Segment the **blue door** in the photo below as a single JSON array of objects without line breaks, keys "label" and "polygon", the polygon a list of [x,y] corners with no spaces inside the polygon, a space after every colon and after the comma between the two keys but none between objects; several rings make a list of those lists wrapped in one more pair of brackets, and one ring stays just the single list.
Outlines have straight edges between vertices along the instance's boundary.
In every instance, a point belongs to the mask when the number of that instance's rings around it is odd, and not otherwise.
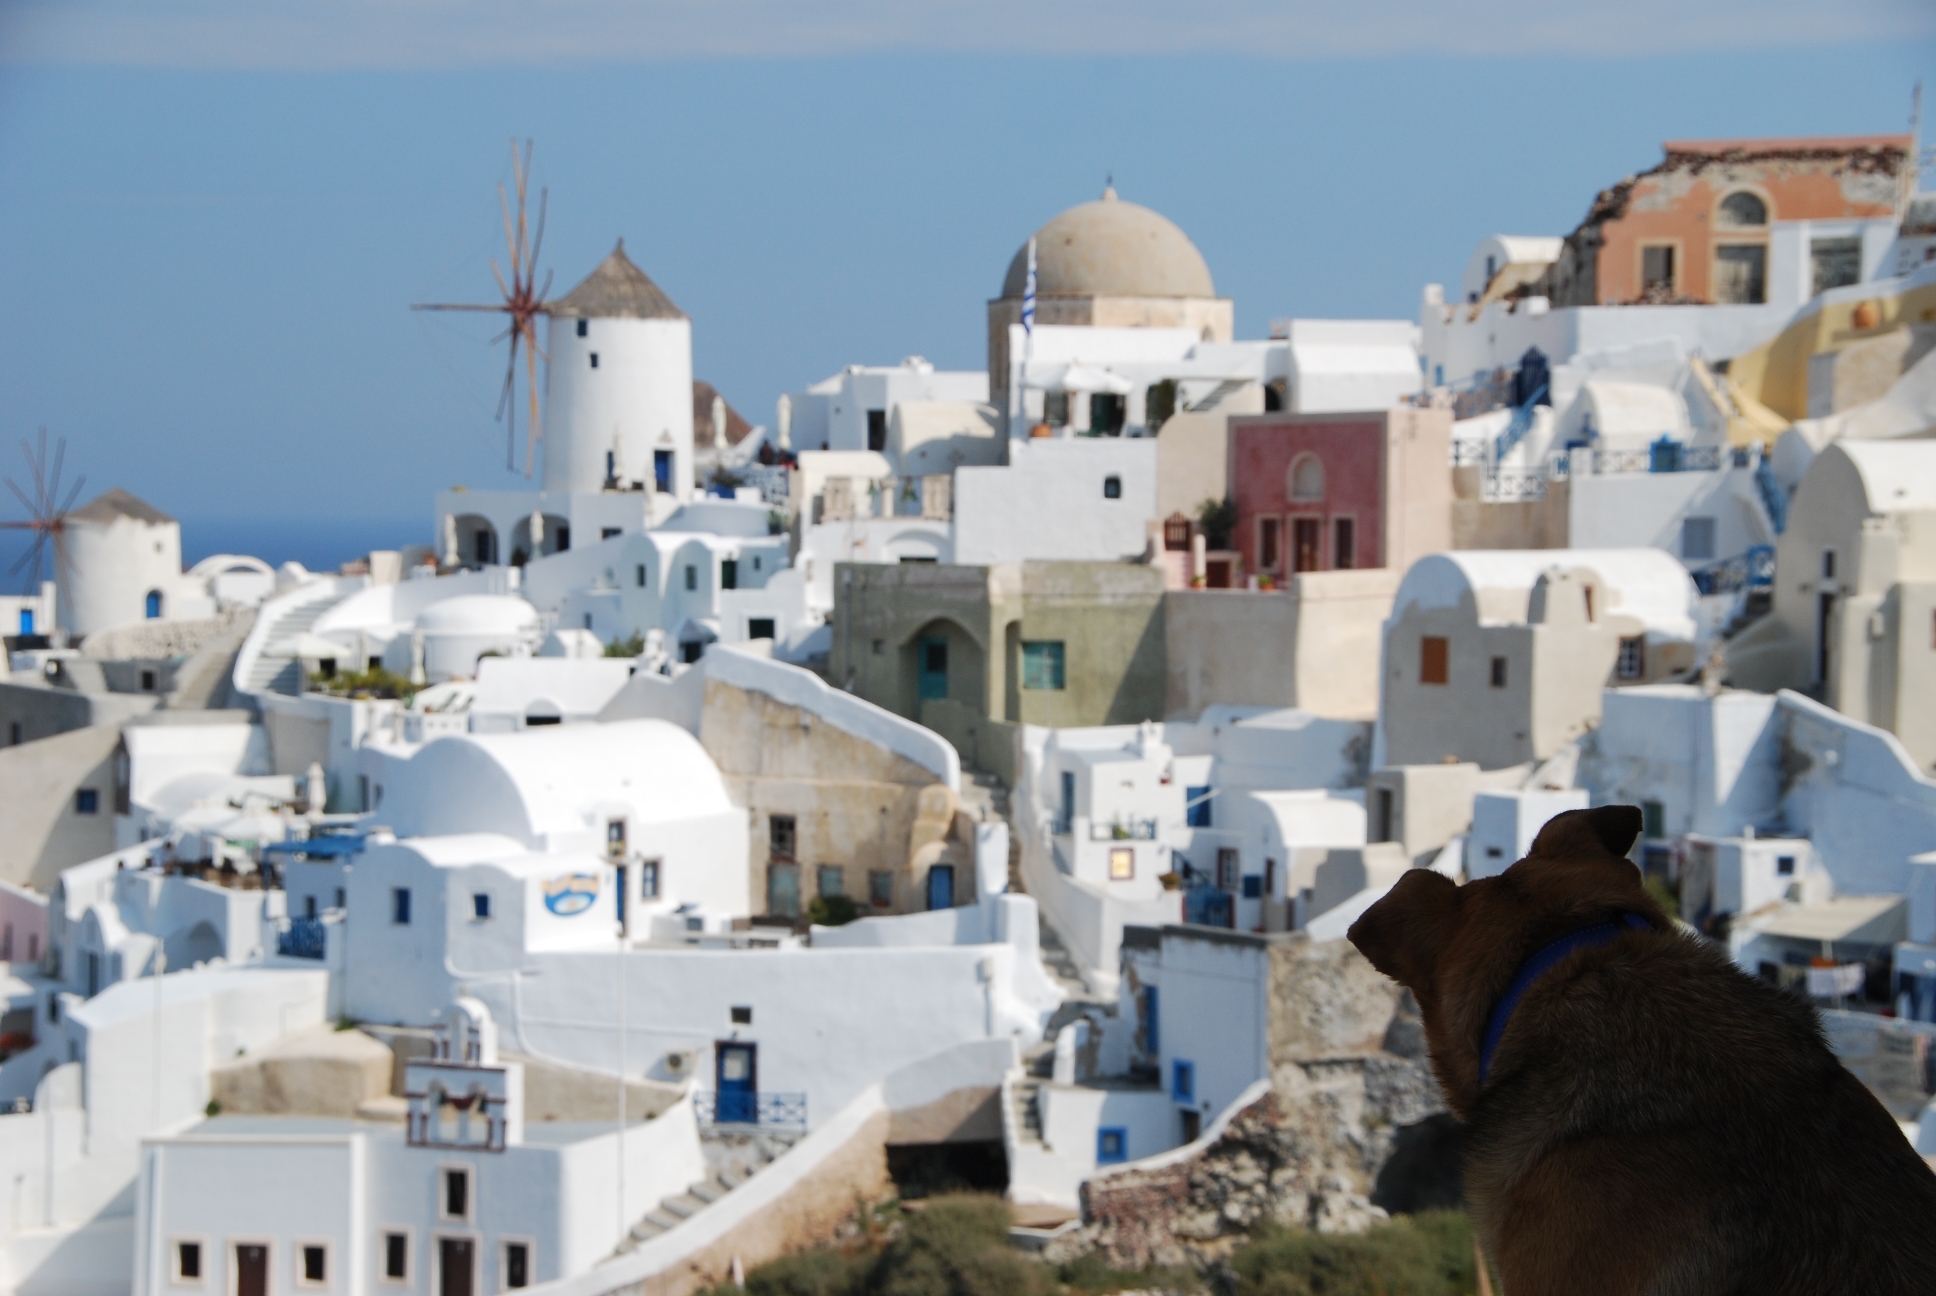
[{"label": "blue door", "polygon": [[22,608],[19,613],[19,626],[18,633],[24,636],[33,635],[35,631],[35,614],[33,610]]},{"label": "blue door", "polygon": [[671,492],[673,488],[673,452],[668,450],[654,450],[654,479],[657,490],[661,492]]},{"label": "blue door", "polygon": [[1233,906],[1231,893],[1209,885],[1191,887],[1185,894],[1185,923],[1227,928],[1233,925]]},{"label": "blue door", "polygon": [[945,639],[937,637],[924,637],[918,643],[919,697],[923,700],[947,699],[948,693],[947,669],[948,665],[948,645]]},{"label": "blue door", "polygon": [[927,907],[931,910],[954,908],[954,869],[952,865],[937,864],[930,867],[927,877]]},{"label": "blue door", "polygon": [[721,1042],[716,1045],[716,1122],[721,1123],[758,1123],[757,1089],[757,1045],[743,1042]]}]

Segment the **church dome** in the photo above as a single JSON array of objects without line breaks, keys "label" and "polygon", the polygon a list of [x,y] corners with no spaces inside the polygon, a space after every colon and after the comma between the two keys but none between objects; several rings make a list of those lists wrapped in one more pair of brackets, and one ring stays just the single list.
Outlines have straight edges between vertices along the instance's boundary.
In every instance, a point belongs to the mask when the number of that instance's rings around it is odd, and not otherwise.
[{"label": "church dome", "polygon": [[[1198,249],[1177,225],[1151,209],[1121,201],[1110,187],[1100,200],[1084,203],[1062,212],[1037,231],[1037,297],[1115,297],[1214,298],[1216,294],[1208,266]],[[1011,261],[1003,286],[1003,298],[1020,299],[1025,291],[1028,255],[1026,242]]]}]

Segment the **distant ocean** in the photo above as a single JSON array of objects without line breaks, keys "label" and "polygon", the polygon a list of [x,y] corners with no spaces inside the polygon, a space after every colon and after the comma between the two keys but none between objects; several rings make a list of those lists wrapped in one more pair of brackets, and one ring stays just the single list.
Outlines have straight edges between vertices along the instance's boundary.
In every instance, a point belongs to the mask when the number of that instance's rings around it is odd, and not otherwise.
[{"label": "distant ocean", "polygon": [[[313,571],[334,571],[342,564],[376,549],[397,549],[406,545],[433,543],[430,518],[182,518],[183,565],[190,566],[211,554],[226,553],[256,556],[275,566],[293,560]],[[27,571],[12,572],[13,566],[31,547],[26,532],[0,530],[0,593],[19,593],[29,578]],[[14,520],[17,510],[0,514],[0,519]],[[51,577],[51,558],[43,570]]]}]

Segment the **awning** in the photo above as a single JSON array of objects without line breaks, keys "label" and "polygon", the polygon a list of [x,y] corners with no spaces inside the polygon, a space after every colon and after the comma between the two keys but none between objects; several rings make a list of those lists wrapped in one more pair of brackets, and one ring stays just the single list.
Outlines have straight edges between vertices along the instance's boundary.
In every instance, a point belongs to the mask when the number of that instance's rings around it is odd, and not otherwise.
[{"label": "awning", "polygon": [[1114,372],[1078,363],[1063,366],[1059,373],[1052,372],[1044,381],[1029,384],[1047,390],[1075,392],[1109,393],[1127,395],[1135,389],[1135,384]]},{"label": "awning", "polygon": [[1744,925],[1759,934],[1807,941],[1874,945],[1891,944],[1907,938],[1907,899],[1900,895],[1838,897],[1827,901],[1787,905],[1763,917],[1756,917]]}]

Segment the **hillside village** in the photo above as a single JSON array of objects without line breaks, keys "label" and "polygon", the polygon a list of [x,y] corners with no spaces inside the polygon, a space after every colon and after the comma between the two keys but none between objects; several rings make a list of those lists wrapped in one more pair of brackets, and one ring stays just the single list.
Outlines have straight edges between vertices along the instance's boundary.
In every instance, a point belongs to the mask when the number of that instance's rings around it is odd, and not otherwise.
[{"label": "hillside village", "polygon": [[1936,1157],[1936,1024],[1936,194],[1918,191],[1914,137],[1669,141],[1652,167],[1579,198],[1588,215],[1570,234],[1491,237],[1407,319],[1279,320],[1262,339],[1235,337],[1233,302],[1183,229],[1113,190],[1050,218],[989,274],[987,371],[943,372],[918,356],[805,380],[757,427],[692,374],[692,321],[622,244],[543,311],[548,376],[539,469],[529,490],[438,490],[419,547],[372,551],[334,573],[222,554],[183,570],[181,527],[127,484],[67,511],[59,578],[0,602],[7,651],[0,686],[0,1172],[0,1290],[75,1296],[694,1292],[830,1233],[863,1200],[946,1180],[1005,1194],[1019,1246],[1134,1265],[1213,1258],[1262,1218],[1343,1231],[1456,1198],[1456,1132],[1427,1064],[1415,1005],[1341,938],[1407,869],[1493,876],[1561,810],[1617,802],[1644,809],[1634,864],[1687,925],[1749,972],[1817,1002],[1837,1052]]}]

